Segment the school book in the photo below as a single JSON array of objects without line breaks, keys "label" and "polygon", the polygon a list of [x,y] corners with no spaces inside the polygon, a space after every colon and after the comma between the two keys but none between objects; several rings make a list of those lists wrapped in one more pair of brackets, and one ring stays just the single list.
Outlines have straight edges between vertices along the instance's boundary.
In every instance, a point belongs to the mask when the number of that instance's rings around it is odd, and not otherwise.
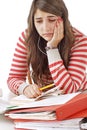
[{"label": "school book", "polygon": [[56,110],[57,118],[58,119],[62,120],[63,119],[79,117],[83,117],[87,116],[87,93],[81,93],[79,94],[73,98],[65,104],[64,104],[61,106]]},{"label": "school book", "polygon": [[[33,112],[41,112],[46,111],[51,112],[55,112],[56,116],[56,119],[59,120],[69,119],[74,118],[83,117],[87,116],[87,110],[86,112],[87,108],[87,94],[85,93],[81,93],[77,95],[70,100],[68,102],[61,105],[62,104],[54,105],[46,106],[30,108],[25,108],[24,110],[24,108],[13,110],[7,111],[8,116],[10,117],[10,114],[15,114],[16,112],[16,114],[21,112],[21,115],[24,111],[25,113],[28,112],[26,113]],[[12,118],[12,115],[11,116]]]},{"label": "school book", "polygon": [[9,116],[9,118],[14,119],[20,119],[33,120],[46,120],[44,121],[51,120],[55,120],[56,119],[56,115],[54,111],[44,111],[40,112],[25,112],[13,113],[9,113],[5,114],[5,116]]},{"label": "school book", "polygon": [[74,128],[72,129],[77,128],[79,128],[79,120],[80,122],[82,118],[78,118],[74,119],[60,121],[55,120],[57,121],[47,121],[49,122],[45,121],[40,121],[42,122],[38,121],[30,121],[26,120],[26,121],[21,120],[23,121],[18,120],[14,120],[15,124],[15,128],[24,128],[28,129],[29,128],[34,128],[32,129],[39,127],[40,128],[44,128],[42,127],[47,128]]},{"label": "school book", "polygon": [[30,129],[18,128],[14,128],[14,130],[28,130]]},{"label": "school book", "polygon": [[76,129],[70,128],[46,128],[44,129],[44,126],[43,128],[33,129],[28,129],[18,128],[14,128],[14,130],[81,130],[78,128],[77,129],[75,128]]}]

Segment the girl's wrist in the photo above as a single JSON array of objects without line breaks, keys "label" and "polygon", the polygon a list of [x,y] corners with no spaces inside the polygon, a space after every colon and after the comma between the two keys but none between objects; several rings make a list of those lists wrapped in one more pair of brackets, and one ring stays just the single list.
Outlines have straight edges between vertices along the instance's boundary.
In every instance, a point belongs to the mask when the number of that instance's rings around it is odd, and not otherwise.
[{"label": "girl's wrist", "polygon": [[56,49],[57,47],[46,46],[45,48],[46,50],[47,51],[51,49]]}]

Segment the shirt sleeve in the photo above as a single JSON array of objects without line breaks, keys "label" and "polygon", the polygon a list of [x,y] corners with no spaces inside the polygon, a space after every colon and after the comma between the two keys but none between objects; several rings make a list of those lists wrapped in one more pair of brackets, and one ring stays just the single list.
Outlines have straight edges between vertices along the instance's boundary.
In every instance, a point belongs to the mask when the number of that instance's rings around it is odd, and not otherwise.
[{"label": "shirt sleeve", "polygon": [[48,60],[49,64],[49,68],[53,79],[56,86],[58,86],[59,89],[63,89],[65,92],[66,93],[70,93],[75,92],[81,89],[87,89],[87,81],[86,74],[87,58],[87,37],[81,35],[80,37],[78,34],[77,39],[79,40],[76,40],[74,45],[71,49],[70,57],[70,61],[69,64],[68,69],[66,69],[63,63],[63,61],[59,53],[58,49],[51,49],[47,51]]},{"label": "shirt sleeve", "polygon": [[8,86],[10,90],[14,93],[18,95],[23,93],[23,89],[28,85],[26,82],[26,78],[28,69],[27,64],[27,51],[25,45],[25,38],[24,40],[25,36],[25,32],[22,32],[19,38],[15,48],[13,57],[10,69],[9,75],[7,81]]}]

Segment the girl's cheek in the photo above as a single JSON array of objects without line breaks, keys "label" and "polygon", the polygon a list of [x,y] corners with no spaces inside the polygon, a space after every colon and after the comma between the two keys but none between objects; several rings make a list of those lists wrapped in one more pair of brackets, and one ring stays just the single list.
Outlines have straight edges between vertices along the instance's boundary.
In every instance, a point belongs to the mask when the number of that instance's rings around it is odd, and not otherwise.
[{"label": "girl's cheek", "polygon": [[53,26],[53,31],[57,25],[57,20],[56,20]]}]

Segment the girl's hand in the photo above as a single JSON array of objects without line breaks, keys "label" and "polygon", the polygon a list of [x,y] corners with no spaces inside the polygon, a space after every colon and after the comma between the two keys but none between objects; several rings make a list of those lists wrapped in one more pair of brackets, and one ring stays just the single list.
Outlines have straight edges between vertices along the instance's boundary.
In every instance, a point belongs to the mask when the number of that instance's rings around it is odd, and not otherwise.
[{"label": "girl's hand", "polygon": [[54,48],[56,48],[62,39],[63,39],[64,35],[64,30],[63,21],[61,17],[59,17],[56,22],[53,36],[51,40],[47,43],[47,47]]},{"label": "girl's hand", "polygon": [[26,97],[30,98],[34,98],[40,95],[41,93],[41,91],[40,91],[38,86],[35,84],[29,84],[29,86],[25,87],[24,91],[23,92]]}]

